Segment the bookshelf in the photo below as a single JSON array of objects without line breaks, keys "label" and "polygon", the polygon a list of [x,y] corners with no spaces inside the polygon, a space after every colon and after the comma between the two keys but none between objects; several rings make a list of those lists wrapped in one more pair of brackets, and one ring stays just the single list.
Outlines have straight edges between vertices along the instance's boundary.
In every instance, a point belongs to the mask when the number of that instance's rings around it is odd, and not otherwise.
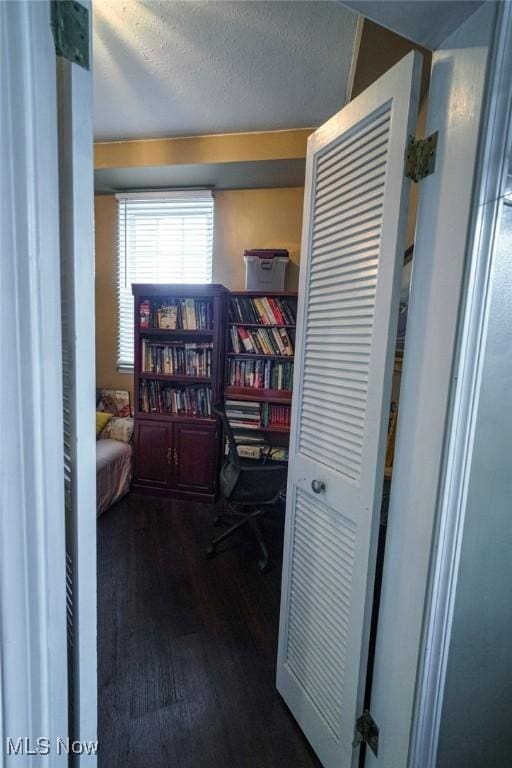
[{"label": "bookshelf", "polygon": [[205,501],[214,500],[221,455],[221,433],[211,407],[222,397],[225,353],[226,289],[220,285],[181,285],[133,284],[132,289],[134,297],[134,390],[135,412],[134,473],[133,489],[142,492]]},{"label": "bookshelf", "polygon": [[261,292],[242,291],[230,293],[228,299],[224,398],[227,415],[233,429],[241,455],[257,457],[260,448],[272,457],[281,459],[287,455],[290,428],[297,305],[297,293],[287,292]]}]

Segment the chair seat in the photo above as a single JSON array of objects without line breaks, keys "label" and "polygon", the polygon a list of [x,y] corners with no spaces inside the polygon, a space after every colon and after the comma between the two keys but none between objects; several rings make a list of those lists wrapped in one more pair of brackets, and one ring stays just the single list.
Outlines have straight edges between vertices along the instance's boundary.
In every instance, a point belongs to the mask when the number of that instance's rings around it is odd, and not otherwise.
[{"label": "chair seat", "polygon": [[286,481],[287,467],[286,463],[276,462],[261,464],[248,459],[236,467],[229,463],[222,468],[220,478],[222,493],[230,502],[244,504],[269,504],[277,499]]}]

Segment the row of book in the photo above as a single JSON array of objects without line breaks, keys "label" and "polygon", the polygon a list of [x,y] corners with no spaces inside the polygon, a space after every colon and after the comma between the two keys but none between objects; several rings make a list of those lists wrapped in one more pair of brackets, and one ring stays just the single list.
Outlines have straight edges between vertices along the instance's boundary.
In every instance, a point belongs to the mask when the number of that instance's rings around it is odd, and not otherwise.
[{"label": "row of book", "polygon": [[141,342],[141,366],[143,372],[170,375],[185,375],[210,377],[212,372],[213,343],[185,343],[181,342],[161,344],[153,342],[143,338]]},{"label": "row of book", "polygon": [[139,392],[139,410],[144,413],[168,413],[198,417],[210,417],[212,413],[212,401],[211,388],[207,386],[191,386],[180,388],[161,386],[159,381],[144,380],[140,383]]},{"label": "row of book", "polygon": [[275,427],[288,429],[290,426],[291,410],[290,406],[274,405],[275,404],[247,401],[225,400],[225,409],[228,420],[232,429],[252,429],[257,430],[262,428]]},{"label": "row of book", "polygon": [[260,389],[291,390],[293,385],[293,362],[279,362],[272,360],[253,359],[243,360],[231,359],[229,363],[227,382],[230,386]]},{"label": "row of book", "polygon": [[276,405],[268,403],[261,403],[261,412],[262,426],[267,427],[277,427],[289,429],[291,424],[291,407],[289,406]]},{"label": "row of book", "polygon": [[285,328],[263,328],[251,329],[240,326],[233,325],[230,329],[230,335],[232,347],[232,352],[237,354],[244,353],[250,353],[267,355],[288,356],[293,356],[294,352],[293,345],[289,335]]},{"label": "row of book", "polygon": [[267,325],[295,325],[296,320],[295,311],[290,301],[284,298],[267,296],[255,297],[231,296],[229,306],[229,318],[232,323],[253,323]]},{"label": "row of book", "polygon": [[191,330],[204,330],[213,328],[213,302],[191,298],[177,298],[163,301],[142,300],[139,305],[139,325],[141,329],[154,328],[174,330],[178,329]]}]

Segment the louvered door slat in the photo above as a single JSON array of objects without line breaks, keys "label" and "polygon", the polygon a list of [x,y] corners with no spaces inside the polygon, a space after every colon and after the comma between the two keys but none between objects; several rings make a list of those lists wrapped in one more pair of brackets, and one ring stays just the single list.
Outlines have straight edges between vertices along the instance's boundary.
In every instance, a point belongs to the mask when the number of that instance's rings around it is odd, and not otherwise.
[{"label": "louvered door slat", "polygon": [[338,187],[318,196],[315,204],[316,226],[318,227],[324,224],[336,210],[339,197],[343,195],[346,208],[344,212],[347,216],[361,201],[369,204],[374,200],[382,197],[384,189],[382,174],[385,170],[385,163],[382,159],[382,146],[378,151],[380,156],[372,162],[361,163],[360,167],[356,168],[346,177],[341,176]]},{"label": "louvered door slat", "polygon": [[318,158],[318,165],[323,171],[322,178],[315,181],[315,188],[320,191],[326,186],[333,183],[333,174],[339,173],[340,164],[349,167],[363,155],[367,147],[379,139],[383,132],[387,132],[389,127],[389,114],[387,110],[379,116],[375,116],[368,122],[367,126],[360,126],[351,137],[346,137],[343,143],[338,146],[337,150],[329,155],[324,155]]},{"label": "louvered door slat", "polygon": [[400,267],[402,262],[407,186],[402,173],[407,134],[414,131],[416,89],[419,81],[419,57],[413,53],[313,135],[308,145],[306,187],[291,433],[277,685],[326,768],[353,768],[357,760],[352,747],[356,716],[361,713],[371,584],[377,532],[392,365],[393,329],[396,325]]}]

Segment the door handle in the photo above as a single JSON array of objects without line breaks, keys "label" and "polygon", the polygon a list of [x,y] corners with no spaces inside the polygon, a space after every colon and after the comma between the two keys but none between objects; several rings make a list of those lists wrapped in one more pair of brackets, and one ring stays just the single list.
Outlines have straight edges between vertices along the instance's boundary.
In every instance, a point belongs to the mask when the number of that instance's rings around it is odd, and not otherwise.
[{"label": "door handle", "polygon": [[325,492],[326,488],[325,482],[324,482],[320,480],[313,480],[311,483],[312,490],[316,493],[318,494],[323,493]]},{"label": "door handle", "polygon": [[178,452],[176,448],[174,448],[173,451],[173,457],[175,466],[178,467],[179,463],[179,457]]},{"label": "door handle", "polygon": [[170,466],[172,464],[172,460],[173,454],[172,448],[168,448],[167,453],[167,462]]}]

